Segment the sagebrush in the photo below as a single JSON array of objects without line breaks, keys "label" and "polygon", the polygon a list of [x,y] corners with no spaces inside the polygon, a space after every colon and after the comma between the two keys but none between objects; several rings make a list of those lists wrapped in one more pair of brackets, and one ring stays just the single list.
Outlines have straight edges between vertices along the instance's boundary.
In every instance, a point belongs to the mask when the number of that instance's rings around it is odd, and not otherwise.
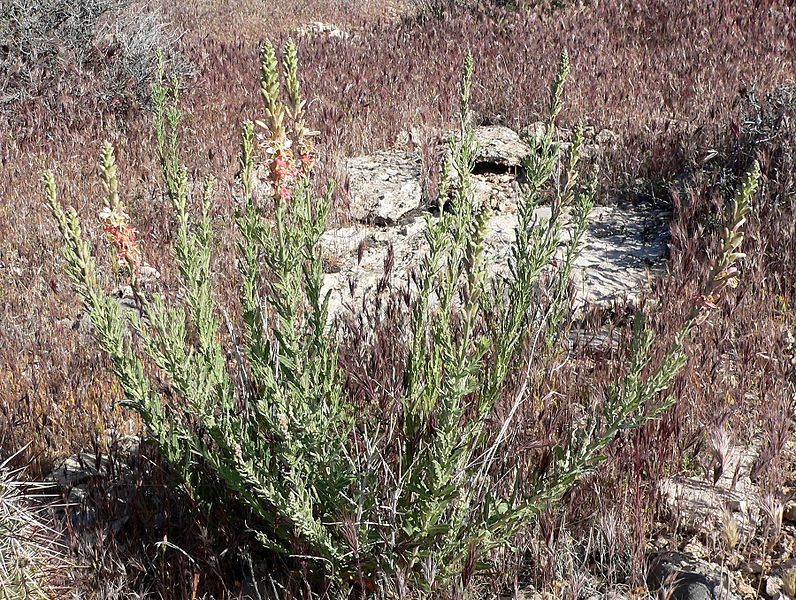
[{"label": "sagebrush", "polygon": [[[181,161],[177,81],[154,87],[156,149],[176,225],[173,257],[180,273],[180,298],[168,301],[147,291],[138,279],[144,256],[121,195],[113,147],[103,144],[99,174],[106,194],[101,215],[121,269],[128,273],[137,309],[126,310],[99,285],[96,264],[75,211],[61,209],[52,173],[45,175],[45,194],[65,241],[66,270],[123,389],[127,406],[138,414],[190,496],[209,512],[223,510],[247,525],[264,549],[305,565],[315,586],[364,597],[462,596],[480,574],[489,572],[494,554],[511,547],[516,535],[604,458],[603,451],[623,431],[635,429],[660,416],[674,402],[664,392],[686,362],[683,344],[716,304],[724,287],[737,285],[744,222],[760,171],[751,171],[736,197],[713,271],[672,343],[653,365],[654,339],[639,312],[627,372],[611,389],[594,417],[571,429],[562,444],[550,448],[551,463],[534,477],[500,456],[518,409],[532,398],[530,371],[544,369],[571,323],[568,282],[594,199],[597,179],[579,177],[580,133],[566,156],[553,137],[570,65],[565,51],[551,86],[546,131],[525,160],[527,191],[520,205],[508,277],[489,278],[483,255],[487,208],[474,202],[471,176],[476,154],[469,103],[473,72],[473,58],[466,59],[460,86],[459,134],[450,139],[441,179],[438,217],[426,217],[426,255],[407,292],[403,343],[406,354],[400,391],[388,405],[364,405],[346,395],[338,359],[339,340],[329,314],[320,244],[330,206],[331,187],[320,197],[313,192],[314,133],[306,127],[295,44],[287,43],[280,72],[276,49],[266,44],[261,67],[262,118],[243,126],[238,178],[237,251],[240,320],[231,318],[214,293],[212,204],[213,179],[192,183]],[[494,409],[510,388],[509,409],[499,420]],[[551,218],[541,218],[536,210],[544,200],[551,203]]]}]

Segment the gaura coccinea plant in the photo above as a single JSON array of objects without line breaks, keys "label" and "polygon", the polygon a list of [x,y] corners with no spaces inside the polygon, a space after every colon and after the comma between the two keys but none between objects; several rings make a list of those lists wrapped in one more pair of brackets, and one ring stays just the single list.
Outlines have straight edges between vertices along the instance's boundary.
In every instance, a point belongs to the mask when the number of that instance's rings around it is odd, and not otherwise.
[{"label": "gaura coccinea plant", "polygon": [[[166,190],[176,217],[175,260],[180,272],[181,300],[168,307],[160,297],[148,297],[135,280],[142,254],[119,195],[112,147],[103,145],[100,172],[106,195],[106,230],[137,291],[139,312],[126,311],[98,285],[96,266],[74,210],[61,209],[52,173],[44,174],[45,194],[64,240],[65,267],[125,393],[126,405],[141,417],[151,437],[179,475],[187,493],[208,508],[238,515],[263,547],[301,562],[337,593],[362,597],[462,596],[477,574],[488,570],[494,553],[509,546],[517,533],[603,459],[602,451],[621,431],[638,427],[666,409],[673,400],[661,395],[685,363],[684,341],[716,302],[722,286],[736,283],[744,220],[760,173],[750,172],[738,195],[710,283],[659,366],[649,365],[653,336],[639,325],[627,375],[615,385],[599,417],[572,430],[566,443],[554,450],[552,467],[532,484],[522,485],[519,473],[496,475],[495,464],[529,390],[520,384],[506,417],[488,428],[509,375],[531,363],[528,356],[547,343],[566,317],[567,286],[593,201],[596,180],[581,186],[577,171],[582,134],[577,134],[566,161],[553,133],[570,65],[565,51],[552,84],[546,132],[526,159],[527,192],[521,204],[508,277],[489,281],[483,255],[486,208],[475,203],[471,177],[477,151],[468,107],[474,62],[466,60],[460,88],[459,135],[451,137],[441,183],[439,217],[426,217],[426,254],[413,281],[405,337],[394,342],[406,345],[405,384],[395,411],[360,405],[345,396],[336,336],[331,334],[319,239],[324,231],[332,189],[316,198],[312,184],[315,151],[304,118],[295,45],[286,44],[281,87],[276,52],[268,43],[262,61],[263,118],[243,126],[239,172],[238,253],[242,331],[237,334],[213,294],[211,205],[212,179],[201,184],[198,215],[180,156],[177,86],[155,86],[155,138]],[[553,188],[552,216],[543,220],[535,210]],[[566,175],[564,186],[548,186],[557,172]],[[168,388],[154,382],[152,366],[159,371]],[[538,306],[542,285],[549,304]],[[561,259],[551,261],[563,244]]]}]

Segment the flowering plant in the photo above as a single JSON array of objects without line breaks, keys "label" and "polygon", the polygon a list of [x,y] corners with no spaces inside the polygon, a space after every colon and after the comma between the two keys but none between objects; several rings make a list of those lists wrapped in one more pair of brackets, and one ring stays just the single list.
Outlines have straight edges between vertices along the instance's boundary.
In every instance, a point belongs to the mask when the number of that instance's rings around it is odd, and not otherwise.
[{"label": "flowering plant", "polygon": [[[291,191],[299,177],[308,177],[316,159],[316,149],[312,139],[317,133],[310,130],[304,124],[303,111],[305,103],[301,98],[298,77],[297,49],[293,42],[289,41],[285,48],[284,71],[288,103],[284,104],[280,100],[279,76],[275,49],[270,42],[265,44],[261,66],[261,95],[264,105],[265,119],[254,121],[260,130],[255,136],[264,157],[264,166],[268,173],[268,179],[273,189],[275,200],[285,202],[291,199]],[[286,115],[289,119],[289,129],[285,124]]]},{"label": "flowering plant", "polygon": [[[179,163],[177,88],[155,87],[155,135],[166,191],[176,214],[175,260],[180,271],[183,303],[167,308],[162,298],[139,296],[142,316],[122,313],[119,303],[99,286],[91,253],[74,210],[64,211],[57,200],[54,177],[45,173],[45,192],[65,242],[66,270],[92,319],[100,346],[109,354],[129,407],[137,412],[190,495],[209,510],[221,508],[240,520],[264,549],[280,554],[336,587],[336,597],[463,596],[474,575],[488,570],[496,552],[507,549],[522,529],[603,459],[603,451],[621,432],[639,427],[672,404],[662,395],[686,361],[683,342],[724,286],[734,283],[744,220],[760,171],[750,173],[738,195],[711,280],[680,333],[657,368],[649,368],[653,338],[639,318],[628,374],[613,387],[600,413],[584,426],[575,425],[563,444],[551,448],[549,466],[531,481],[500,457],[521,404],[528,400],[528,382],[538,342],[559,334],[564,324],[568,283],[593,203],[597,180],[578,185],[579,142],[572,145],[568,162],[562,164],[562,147],[553,138],[570,60],[564,51],[551,90],[547,129],[525,161],[528,192],[518,205],[518,223],[511,251],[510,278],[489,283],[483,261],[486,210],[475,201],[471,176],[477,154],[469,107],[473,62],[468,56],[460,86],[460,135],[451,137],[440,199],[448,208],[426,223],[427,250],[420,270],[407,289],[407,318],[402,381],[391,407],[364,406],[346,395],[335,336],[329,334],[328,296],[322,295],[324,277],[320,243],[332,192],[314,198],[309,180],[316,153],[303,119],[295,46],[290,43],[283,58],[287,103],[282,102],[274,47],[266,44],[262,65],[263,120],[244,124],[240,160],[240,209],[237,215],[241,337],[214,297],[211,258],[213,233],[210,218],[212,178],[203,182],[199,218],[190,218],[187,170]],[[105,227],[135,282],[141,252],[120,201],[112,148],[104,145],[100,172],[106,192]],[[254,197],[256,161],[261,160],[272,192],[273,212]],[[537,209],[550,188],[555,196],[550,218],[540,220]],[[566,185],[551,185],[557,167],[564,167]],[[521,380],[517,388],[505,385],[512,372]],[[453,170],[458,176],[455,187],[446,178]],[[563,260],[552,260],[563,243]],[[509,411],[497,406],[508,395]],[[573,217],[563,224],[564,207]],[[221,333],[222,313],[228,334]]]},{"label": "flowering plant", "polygon": [[119,197],[118,187],[117,170],[112,146],[106,142],[101,149],[100,175],[106,194],[105,205],[99,216],[104,220],[103,228],[115,248],[119,266],[127,266],[134,277],[139,274],[141,265],[141,253],[137,237],[137,230],[130,225],[130,219]]}]

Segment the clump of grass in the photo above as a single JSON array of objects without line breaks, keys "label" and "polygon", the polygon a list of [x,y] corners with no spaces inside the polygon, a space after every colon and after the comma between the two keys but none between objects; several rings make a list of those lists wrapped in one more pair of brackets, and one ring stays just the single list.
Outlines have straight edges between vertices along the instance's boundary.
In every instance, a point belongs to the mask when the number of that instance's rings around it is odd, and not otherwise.
[{"label": "clump of grass", "polygon": [[34,484],[24,481],[22,469],[12,468],[13,456],[0,463],[0,597],[4,600],[45,600],[53,596],[58,566],[66,564],[58,542],[59,534],[51,520],[46,518],[46,510],[41,507],[42,495],[38,493]]}]

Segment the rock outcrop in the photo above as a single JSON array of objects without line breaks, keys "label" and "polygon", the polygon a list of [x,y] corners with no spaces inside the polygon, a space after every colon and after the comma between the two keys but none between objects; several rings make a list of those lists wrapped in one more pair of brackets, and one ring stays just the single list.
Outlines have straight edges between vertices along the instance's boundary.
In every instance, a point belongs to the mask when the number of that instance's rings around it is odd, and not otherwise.
[{"label": "rock outcrop", "polygon": [[[331,291],[330,307],[333,314],[345,306],[360,307],[363,299],[374,292],[389,265],[392,282],[407,281],[411,271],[419,265],[426,249],[424,217],[437,218],[423,206],[420,157],[415,152],[387,151],[348,159],[350,212],[354,225],[327,231],[322,239],[327,269],[325,289]],[[651,283],[650,274],[662,269],[667,250],[668,218],[666,211],[646,205],[635,204],[620,206],[598,206],[593,210],[574,276],[577,306],[589,304],[607,305],[620,297],[634,302]],[[518,220],[517,207],[523,195],[523,183],[520,165],[531,147],[515,132],[501,125],[476,128],[475,137],[479,147],[473,184],[476,203],[489,209],[485,247],[486,262],[493,277],[507,274],[510,250]],[[550,208],[543,206],[536,210],[540,220],[549,217]],[[610,132],[589,137],[591,145],[597,139],[612,139]]]},{"label": "rock outcrop", "polygon": [[349,194],[349,207],[352,218],[358,222],[386,226],[394,225],[406,214],[419,208],[422,200],[421,169],[421,160],[419,155],[412,152],[384,151],[369,155],[352,158],[347,161]]},{"label": "rock outcrop", "polygon": [[740,600],[740,596],[735,589],[731,574],[721,567],[679,552],[668,552],[652,557],[650,562],[647,579],[648,590],[659,593],[658,597],[679,600]]}]

